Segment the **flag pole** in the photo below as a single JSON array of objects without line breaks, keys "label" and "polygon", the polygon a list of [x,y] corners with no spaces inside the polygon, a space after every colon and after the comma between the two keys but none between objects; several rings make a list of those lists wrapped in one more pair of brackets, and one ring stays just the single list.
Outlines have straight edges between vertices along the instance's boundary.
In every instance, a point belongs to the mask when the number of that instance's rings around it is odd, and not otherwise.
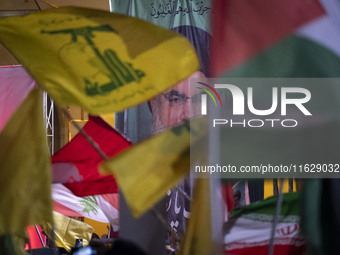
[{"label": "flag pole", "polygon": [[37,225],[34,225],[35,229],[37,233],[41,243],[44,248],[45,246],[45,245],[43,241],[40,233],[37,227]]},{"label": "flag pole", "polygon": [[175,186],[175,190],[176,188],[182,196],[183,195],[185,199],[186,199],[190,202],[192,202],[192,198],[181,188],[177,186]]},{"label": "flag pole", "polygon": [[174,238],[178,243],[180,240],[177,234],[173,228],[168,224],[167,220],[165,220],[163,216],[162,216],[160,212],[158,212],[155,208],[151,208],[152,213],[155,215],[155,216],[170,233],[171,231],[171,233],[174,237]]},{"label": "flag pole", "polygon": [[274,250],[274,246],[275,234],[277,223],[278,223],[282,205],[283,195],[283,188],[285,179],[280,179],[280,190],[277,199],[275,214],[273,218],[273,222],[272,226],[271,233],[270,241],[268,251],[268,255],[273,255]]}]

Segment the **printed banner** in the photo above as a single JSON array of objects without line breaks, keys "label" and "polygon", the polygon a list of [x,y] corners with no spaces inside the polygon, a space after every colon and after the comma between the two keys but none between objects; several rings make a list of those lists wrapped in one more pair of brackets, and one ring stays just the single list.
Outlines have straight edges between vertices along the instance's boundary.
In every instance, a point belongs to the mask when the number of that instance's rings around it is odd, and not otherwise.
[{"label": "printed banner", "polygon": [[124,1],[114,0],[110,0],[112,11],[123,14],[127,14],[131,16],[137,17],[163,27],[166,28],[172,28],[185,25],[194,26],[209,33],[210,33],[210,16],[212,12],[211,4],[211,0],[203,0],[199,1],[189,0],[174,0],[170,1],[164,0],[145,0],[141,1],[137,0]]}]

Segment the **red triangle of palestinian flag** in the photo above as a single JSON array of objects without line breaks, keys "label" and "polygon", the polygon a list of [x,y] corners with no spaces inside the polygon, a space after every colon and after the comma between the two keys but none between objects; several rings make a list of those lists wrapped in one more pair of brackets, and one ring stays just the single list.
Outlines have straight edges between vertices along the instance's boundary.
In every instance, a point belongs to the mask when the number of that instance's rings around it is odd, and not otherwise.
[{"label": "red triangle of palestinian flag", "polygon": [[[117,183],[112,175],[101,175],[98,171],[98,165],[103,162],[103,160],[98,153],[89,143],[81,133],[78,133],[70,142],[54,155],[52,156],[53,178],[53,183],[62,183],[76,195],[81,197],[86,196],[101,194],[113,193],[117,192]],[[127,140],[103,120],[98,117],[91,117],[84,127],[84,131],[96,142],[104,153],[110,158],[125,149],[129,147],[131,143]]]}]

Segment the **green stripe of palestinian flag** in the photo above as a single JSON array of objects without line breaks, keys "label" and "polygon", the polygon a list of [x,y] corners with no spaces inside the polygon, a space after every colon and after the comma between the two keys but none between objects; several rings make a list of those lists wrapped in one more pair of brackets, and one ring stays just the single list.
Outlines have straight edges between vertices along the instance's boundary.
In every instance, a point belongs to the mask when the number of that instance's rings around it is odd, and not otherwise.
[{"label": "green stripe of palestinian flag", "polygon": [[[267,252],[270,239],[273,217],[275,210],[277,199],[277,197],[272,197],[270,198],[236,210],[232,211],[233,217],[227,222],[225,240],[226,250],[232,254],[266,254]],[[276,248],[280,251],[274,254],[301,254],[297,251],[303,250],[304,241],[300,235],[300,217],[298,216],[299,206],[299,193],[288,193],[284,195],[281,213],[278,223],[276,227],[274,244],[281,246]],[[288,253],[288,251],[295,251],[292,253]]]},{"label": "green stripe of palestinian flag", "polygon": [[257,55],[251,58],[245,63],[230,71],[225,72],[221,77],[339,77],[340,73],[340,46],[338,42],[340,41],[340,35],[339,31],[330,20],[328,17],[322,17],[296,31],[295,34],[283,40]]}]

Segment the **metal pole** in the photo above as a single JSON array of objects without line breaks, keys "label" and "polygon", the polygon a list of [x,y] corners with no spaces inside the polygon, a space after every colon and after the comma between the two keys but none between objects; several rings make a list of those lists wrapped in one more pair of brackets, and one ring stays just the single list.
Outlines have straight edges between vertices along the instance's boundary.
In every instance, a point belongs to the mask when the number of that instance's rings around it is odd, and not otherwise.
[{"label": "metal pole", "polygon": [[279,220],[279,218],[281,210],[283,197],[283,193],[284,179],[281,179],[280,184],[280,193],[278,194],[276,206],[275,214],[273,218],[273,222],[271,232],[270,241],[268,251],[268,255],[273,255],[274,249],[274,244],[276,227]]},{"label": "metal pole", "polygon": [[45,246],[45,245],[43,241],[40,233],[37,227],[37,225],[33,225],[35,226],[35,229],[39,237],[41,243],[44,248]]}]

